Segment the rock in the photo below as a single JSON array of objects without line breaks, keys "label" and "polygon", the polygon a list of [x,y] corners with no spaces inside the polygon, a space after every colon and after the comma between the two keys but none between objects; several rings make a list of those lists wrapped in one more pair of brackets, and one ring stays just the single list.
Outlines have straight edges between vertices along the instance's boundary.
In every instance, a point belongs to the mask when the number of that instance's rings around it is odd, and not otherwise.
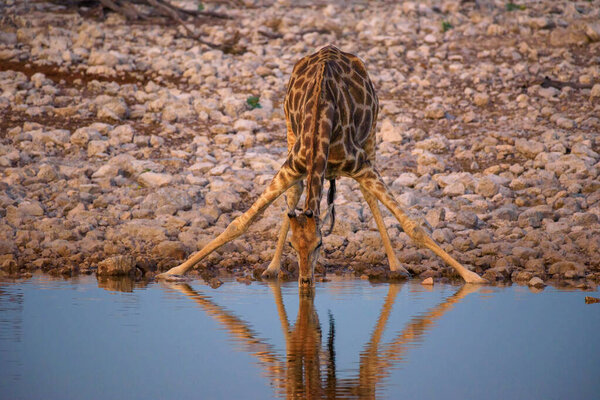
[{"label": "rock", "polygon": [[600,298],[598,298],[590,296],[586,296],[585,299],[585,303],[587,304],[591,304],[600,303]]},{"label": "rock", "polygon": [[439,157],[428,151],[417,149],[419,150],[414,150],[419,152],[417,157],[418,171],[419,174],[423,174],[440,172],[445,169],[445,164]]},{"label": "rock", "polygon": [[428,211],[425,217],[426,221],[431,225],[431,227],[435,229],[439,227],[445,219],[445,209],[442,207],[437,207],[439,208],[434,208]]},{"label": "rock", "polygon": [[223,283],[220,279],[216,278],[211,278],[208,283],[209,285],[212,289],[216,289],[222,285]]},{"label": "rock", "polygon": [[133,141],[134,133],[133,127],[130,125],[120,125],[112,129],[109,133],[109,144],[115,147],[125,143],[130,143]]},{"label": "rock", "polygon": [[153,220],[137,219],[139,220],[133,220],[121,225],[116,233],[115,239],[122,240],[123,237],[129,238],[133,238],[153,243],[159,243],[166,240],[166,230],[160,226]]},{"label": "rock", "polygon": [[101,65],[109,67],[114,67],[119,64],[119,54],[113,51],[107,52],[97,50],[93,50],[90,55],[87,62],[91,65]]},{"label": "rock", "polygon": [[169,122],[182,121],[189,119],[195,116],[195,112],[193,108],[189,103],[183,101],[179,101],[173,104],[167,104],[162,113],[162,119]]},{"label": "rock", "polygon": [[386,119],[381,123],[380,136],[382,141],[391,143],[398,142],[402,142],[403,138],[402,132],[399,127],[395,126],[390,119]]},{"label": "rock", "polygon": [[520,247],[518,246],[513,248],[512,253],[517,259],[523,260],[523,265],[528,259],[537,257],[539,253],[537,250],[531,248],[525,247]]},{"label": "rock", "polygon": [[462,210],[457,213],[456,218],[456,222],[468,228],[472,228],[476,227],[479,221],[479,219],[475,213],[468,211]]},{"label": "rock", "polygon": [[556,118],[555,122],[558,127],[565,129],[572,129],[575,127],[575,123],[572,119],[564,117],[560,117]]},{"label": "rock", "polygon": [[539,228],[541,225],[543,217],[542,213],[536,210],[528,209],[521,213],[518,218],[519,226],[523,228],[530,227],[535,228]]},{"label": "rock", "polygon": [[105,164],[93,173],[92,178],[97,179],[109,178],[113,178],[117,176],[119,171],[118,167],[114,165],[110,164]]},{"label": "rock", "polygon": [[547,99],[553,98],[557,96],[561,93],[560,90],[552,86],[550,86],[546,88],[540,87],[538,90],[538,95]]},{"label": "rock", "polygon": [[473,100],[474,104],[480,107],[482,107],[488,104],[489,102],[489,95],[485,93],[476,93],[474,96]]},{"label": "rock", "polygon": [[425,279],[420,283],[423,285],[434,285],[434,282],[432,277],[429,277]]},{"label": "rock", "polygon": [[258,129],[258,125],[256,121],[243,119],[238,119],[234,124],[234,129],[237,131],[254,131]]},{"label": "rock", "polygon": [[44,211],[39,202],[35,201],[24,201],[18,204],[18,212],[23,215],[27,216],[31,216],[38,217],[44,215]]},{"label": "rock", "polygon": [[529,18],[528,23],[529,21],[529,26],[535,29],[547,29],[551,28],[555,26],[552,20],[546,17],[537,17],[535,18]]},{"label": "rock", "polygon": [[188,210],[192,208],[193,201],[190,195],[186,191],[175,188],[161,188],[147,195],[142,202],[140,206],[145,209],[157,210],[165,206],[172,206],[176,211],[183,210]]},{"label": "rock", "polygon": [[484,177],[477,184],[475,192],[485,197],[492,197],[497,194],[499,190],[499,186],[492,180],[490,178]]},{"label": "rock", "polygon": [[413,187],[416,183],[418,179],[418,177],[413,173],[401,173],[392,183],[392,187],[396,189],[401,189],[407,187]]},{"label": "rock", "polygon": [[403,205],[403,207],[409,208],[416,204],[417,204],[418,200],[415,194],[411,191],[406,191],[408,192],[403,193],[399,196],[397,198],[399,202]]},{"label": "rock", "polygon": [[557,47],[565,47],[571,45],[582,45],[588,43],[588,37],[585,32],[581,30],[577,26],[572,25],[567,28],[557,28],[553,29],[550,35],[550,45]]},{"label": "rock", "polygon": [[532,277],[528,282],[528,286],[538,288],[542,288],[546,286],[546,285],[543,280],[538,277]]},{"label": "rock", "polygon": [[445,112],[443,107],[438,104],[433,103],[427,106],[425,110],[425,117],[429,119],[440,119],[444,117],[445,116]]},{"label": "rock", "polygon": [[93,140],[88,143],[87,149],[88,157],[99,156],[105,156],[108,149],[109,145],[108,141],[100,140]]},{"label": "rock", "polygon": [[166,173],[144,172],[138,176],[138,182],[142,185],[146,187],[160,187],[169,185],[173,179],[173,175]]},{"label": "rock", "polygon": [[515,142],[515,146],[518,151],[525,156],[532,159],[536,158],[537,155],[545,151],[545,148],[543,144],[535,141],[522,139],[517,139]]},{"label": "rock", "polygon": [[33,143],[46,145],[51,144],[62,146],[69,142],[70,134],[69,130],[55,129],[57,130],[45,131],[38,131],[30,132],[32,139]]},{"label": "rock", "polygon": [[70,142],[75,145],[83,147],[86,147],[89,141],[93,140],[97,140],[101,138],[101,134],[96,129],[89,127],[84,127],[76,130],[70,138]]},{"label": "rock", "polygon": [[103,118],[115,120],[122,120],[128,117],[129,113],[129,110],[123,98],[115,98],[108,96],[101,95],[97,97],[96,103],[98,103],[98,109],[97,114],[98,118]]},{"label": "rock", "polygon": [[163,241],[157,245],[154,249],[154,253],[158,256],[163,257],[167,257],[176,259],[180,260],[185,258],[187,254],[186,249],[182,242],[176,241]]},{"label": "rock", "polygon": [[415,144],[415,147],[429,151],[433,153],[440,154],[447,152],[450,146],[448,140],[444,137],[437,135],[437,136],[423,140],[419,141]]},{"label": "rock", "polygon": [[588,38],[591,42],[596,42],[600,41],[600,22],[594,21],[596,22],[586,22],[584,27],[585,33]]},{"label": "rock", "polygon": [[474,245],[477,246],[484,244],[490,244],[492,239],[491,235],[487,232],[483,230],[474,230],[470,232],[469,236]]},{"label": "rock", "polygon": [[464,195],[466,191],[465,185],[461,182],[455,182],[451,184],[450,184],[443,189],[443,195],[448,196],[453,196],[451,197],[457,196]]},{"label": "rock", "polygon": [[117,255],[109,258],[98,263],[97,275],[102,276],[110,276],[131,275],[135,273],[135,267],[136,263],[134,258],[130,256]]},{"label": "rock", "polygon": [[585,268],[580,264],[574,262],[568,261],[560,261],[551,265],[548,269],[548,273],[551,275],[561,275],[567,278],[574,278],[581,277],[585,276]]},{"label": "rock", "polygon": [[56,170],[53,166],[47,164],[41,165],[37,175],[37,178],[47,183],[51,182],[57,179],[58,175]]},{"label": "rock", "polygon": [[598,215],[591,213],[575,213],[572,218],[573,224],[573,225],[578,226],[590,226],[595,225],[599,223],[599,220]]},{"label": "rock", "polygon": [[14,252],[16,248],[14,242],[11,240],[0,240],[0,255],[9,254]]},{"label": "rock", "polygon": [[14,255],[12,254],[6,254],[4,255],[0,255],[0,270],[4,271],[8,273],[17,273],[19,269]]},{"label": "rock", "polygon": [[231,117],[238,117],[242,112],[246,110],[246,103],[243,99],[238,99],[232,96],[226,97],[221,101],[223,105],[225,114]]},{"label": "rock", "polygon": [[600,97],[600,84],[594,84],[590,92],[590,99],[592,99]]}]

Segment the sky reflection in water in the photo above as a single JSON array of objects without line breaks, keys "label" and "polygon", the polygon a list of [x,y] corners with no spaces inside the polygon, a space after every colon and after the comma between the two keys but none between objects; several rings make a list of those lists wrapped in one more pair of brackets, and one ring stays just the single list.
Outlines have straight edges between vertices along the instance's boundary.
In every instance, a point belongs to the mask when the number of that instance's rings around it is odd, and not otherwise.
[{"label": "sky reflection in water", "polygon": [[0,281],[0,399],[119,399],[176,398],[180,399],[355,398],[380,398],[595,399],[600,388],[600,348],[598,338],[600,327],[600,304],[585,305],[585,295],[600,297],[598,293],[570,292],[548,288],[538,295],[518,285],[506,288],[437,285],[431,290],[416,283],[375,285],[359,280],[335,281],[317,285],[315,296],[299,296],[297,283],[277,284],[256,283],[249,286],[231,281],[214,291],[199,281],[186,285],[152,284],[146,287],[135,286],[131,281],[98,281],[92,276],[66,281],[37,276],[32,280],[13,283]]}]

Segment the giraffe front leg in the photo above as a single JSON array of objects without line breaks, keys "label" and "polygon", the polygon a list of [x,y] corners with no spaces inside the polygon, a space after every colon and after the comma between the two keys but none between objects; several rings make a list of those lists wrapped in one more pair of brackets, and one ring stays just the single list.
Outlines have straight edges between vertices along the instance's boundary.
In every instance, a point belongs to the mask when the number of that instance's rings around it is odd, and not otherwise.
[{"label": "giraffe front leg", "polygon": [[381,178],[378,173],[372,166],[367,166],[353,177],[361,186],[366,191],[370,192],[390,210],[399,222],[406,233],[418,244],[427,247],[440,257],[449,265],[454,268],[461,277],[468,283],[486,283],[487,281],[463,266],[440,247],[415,221],[408,217],[394,198]]},{"label": "giraffe front leg", "polygon": [[192,256],[182,264],[162,274],[157,275],[157,279],[169,279],[176,275],[183,275],[190,269],[204,258],[215,250],[245,233],[254,220],[274,201],[290,187],[299,180],[301,176],[293,172],[289,167],[287,161],[275,176],[267,188],[262,194],[245,213],[238,217],[228,225],[224,232],[219,235],[198,252]]},{"label": "giraffe front leg", "polygon": [[262,278],[273,278],[277,277],[281,267],[281,259],[290,224],[289,220],[288,213],[294,211],[297,204],[300,198],[303,188],[302,182],[298,182],[287,191],[287,204],[288,208],[286,212],[284,213],[282,226],[279,234],[276,248],[274,256],[267,269],[262,274]]},{"label": "giraffe front leg", "polygon": [[365,199],[371,210],[381,236],[389,263],[390,270],[399,272],[403,275],[408,277],[410,274],[402,265],[398,259],[394,251],[377,202],[377,198],[361,185],[360,188]]}]

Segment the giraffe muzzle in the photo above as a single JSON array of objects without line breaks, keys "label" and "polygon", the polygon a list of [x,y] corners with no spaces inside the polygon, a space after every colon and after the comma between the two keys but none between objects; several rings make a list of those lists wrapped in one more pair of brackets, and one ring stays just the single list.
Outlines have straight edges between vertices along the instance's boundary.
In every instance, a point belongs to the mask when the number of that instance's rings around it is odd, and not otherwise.
[{"label": "giraffe muzzle", "polygon": [[309,287],[313,286],[314,283],[312,278],[306,277],[300,277],[299,280],[299,286],[302,287]]}]

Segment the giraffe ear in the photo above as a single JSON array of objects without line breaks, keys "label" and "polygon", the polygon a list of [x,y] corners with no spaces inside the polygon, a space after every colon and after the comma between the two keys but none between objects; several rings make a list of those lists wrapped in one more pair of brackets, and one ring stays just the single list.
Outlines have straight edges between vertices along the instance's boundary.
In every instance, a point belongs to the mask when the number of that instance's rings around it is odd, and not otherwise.
[{"label": "giraffe ear", "polygon": [[304,212],[304,213],[306,217],[311,218],[313,217],[313,211],[309,209]]}]

